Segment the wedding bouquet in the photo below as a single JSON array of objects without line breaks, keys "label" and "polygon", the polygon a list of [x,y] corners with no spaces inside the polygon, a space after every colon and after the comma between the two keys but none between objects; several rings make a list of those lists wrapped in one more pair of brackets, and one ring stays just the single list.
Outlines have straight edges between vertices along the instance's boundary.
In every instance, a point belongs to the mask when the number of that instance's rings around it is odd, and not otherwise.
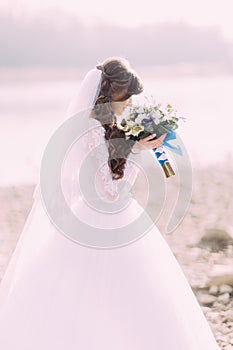
[{"label": "wedding bouquet", "polygon": [[[156,135],[153,139],[159,138],[162,134],[167,134],[164,140],[164,145],[169,146],[167,141],[177,138],[174,132],[178,127],[179,120],[185,120],[185,118],[178,116],[177,112],[169,103],[165,106],[160,104],[156,104],[154,100],[151,101],[146,97],[147,103],[141,104],[136,104],[126,107],[124,111],[117,119],[117,124],[118,128],[124,131],[127,139],[137,141],[152,134]],[[153,151],[161,166],[164,172],[166,177],[169,177],[176,174],[175,173],[169,161],[163,146],[157,148],[153,148]]]}]

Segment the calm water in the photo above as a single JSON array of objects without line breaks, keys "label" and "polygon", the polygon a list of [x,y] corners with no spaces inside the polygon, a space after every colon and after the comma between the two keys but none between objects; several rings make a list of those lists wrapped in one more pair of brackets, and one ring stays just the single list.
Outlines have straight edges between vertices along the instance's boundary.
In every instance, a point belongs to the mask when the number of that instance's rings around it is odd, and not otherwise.
[{"label": "calm water", "polygon": [[[12,184],[34,183],[38,180],[40,161],[44,148],[51,134],[64,119],[67,107],[70,99],[78,88],[80,81],[66,80],[45,79],[38,81],[24,81],[6,80],[0,83],[0,119],[1,123],[0,136],[0,155],[1,159],[0,186]],[[169,102],[178,110],[180,114],[187,117],[187,121],[179,128],[179,133],[190,155],[193,167],[228,159],[232,150],[232,131],[233,121],[232,104],[233,76],[204,77],[196,76],[184,76],[180,77],[150,79],[144,80],[146,89],[145,94],[154,96],[158,102],[164,103]]]}]

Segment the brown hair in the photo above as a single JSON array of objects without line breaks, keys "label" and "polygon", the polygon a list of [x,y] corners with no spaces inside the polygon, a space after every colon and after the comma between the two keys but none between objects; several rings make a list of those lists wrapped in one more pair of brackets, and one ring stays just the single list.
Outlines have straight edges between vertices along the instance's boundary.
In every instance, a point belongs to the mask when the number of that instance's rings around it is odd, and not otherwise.
[{"label": "brown hair", "polygon": [[[119,129],[116,124],[116,117],[112,108],[111,103],[113,101],[125,101],[133,95],[140,94],[143,90],[143,85],[141,80],[134,70],[130,67],[129,63],[126,59],[119,57],[110,57],[102,63],[96,66],[96,68],[102,70],[102,80],[100,92],[95,105],[94,112],[94,117],[100,121],[105,130],[105,137],[108,142],[109,159],[108,162],[110,168],[113,174],[113,179],[119,179],[123,177],[127,157],[131,151],[133,144],[131,140],[126,140],[124,131]],[[118,138],[121,138],[120,142],[116,142]]]}]

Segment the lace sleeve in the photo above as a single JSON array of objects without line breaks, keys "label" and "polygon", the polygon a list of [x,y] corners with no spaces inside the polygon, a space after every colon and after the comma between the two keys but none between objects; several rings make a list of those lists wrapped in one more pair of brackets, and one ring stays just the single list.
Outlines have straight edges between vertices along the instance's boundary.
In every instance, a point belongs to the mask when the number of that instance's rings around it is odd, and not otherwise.
[{"label": "lace sleeve", "polygon": [[92,157],[92,169],[89,171],[93,171],[95,175],[95,183],[96,191],[100,197],[108,201],[114,201],[118,198],[117,185],[117,181],[112,178],[112,174],[108,164],[108,150],[106,141],[104,135],[104,129],[98,121],[93,121],[92,126],[84,136],[83,141],[86,146],[88,154]]}]

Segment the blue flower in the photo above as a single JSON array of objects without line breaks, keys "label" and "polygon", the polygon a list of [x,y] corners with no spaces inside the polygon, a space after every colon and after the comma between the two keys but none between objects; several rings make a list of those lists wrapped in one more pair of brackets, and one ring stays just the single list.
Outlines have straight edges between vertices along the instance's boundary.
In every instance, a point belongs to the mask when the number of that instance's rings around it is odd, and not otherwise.
[{"label": "blue flower", "polygon": [[144,118],[141,123],[143,126],[147,127],[151,125],[154,125],[154,119],[151,115],[149,118]]}]

